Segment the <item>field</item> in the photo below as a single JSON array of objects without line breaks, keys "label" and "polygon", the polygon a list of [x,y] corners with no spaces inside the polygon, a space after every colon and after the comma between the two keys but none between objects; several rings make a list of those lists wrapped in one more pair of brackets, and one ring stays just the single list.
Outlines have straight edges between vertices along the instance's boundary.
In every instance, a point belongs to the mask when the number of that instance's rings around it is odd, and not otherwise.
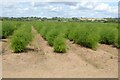
[{"label": "field", "polygon": [[[95,78],[104,77],[110,77],[114,78],[118,77],[118,50],[120,46],[120,41],[118,38],[118,24],[116,23],[111,23],[89,22],[60,22],[38,21],[3,21],[2,23],[0,35],[1,40],[0,43],[2,50],[1,52],[3,53],[2,57],[3,63],[3,77],[89,77],[97,77]],[[52,70],[53,74],[50,74]]]},{"label": "field", "polygon": [[[74,22],[69,23],[71,22],[65,23],[62,22],[58,23],[45,22],[40,24],[35,23],[35,27],[37,31],[41,34],[44,39],[48,41],[49,45],[54,47],[55,51],[56,51],[56,45],[58,45],[62,47],[67,48],[63,45],[65,45],[65,40],[62,39],[65,38],[69,40],[75,42],[73,43],[80,44],[82,46],[90,48],[95,50],[97,47],[98,43],[102,43],[112,45],[118,47],[119,47],[118,40],[118,28],[117,24],[105,23],[107,24],[99,23],[78,23],[76,22],[72,23]],[[65,52],[66,49],[61,49],[62,51],[57,50],[59,52]],[[56,40],[57,40],[61,43],[55,44]],[[57,38],[58,37],[60,38]]]}]

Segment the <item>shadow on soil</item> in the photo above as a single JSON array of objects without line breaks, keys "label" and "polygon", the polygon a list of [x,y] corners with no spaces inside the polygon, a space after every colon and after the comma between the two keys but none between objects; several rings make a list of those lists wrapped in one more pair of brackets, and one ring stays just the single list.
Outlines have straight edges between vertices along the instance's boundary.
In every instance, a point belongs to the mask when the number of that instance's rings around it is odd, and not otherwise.
[{"label": "shadow on soil", "polygon": [[1,39],[0,40],[0,41],[5,42],[7,42],[7,40]]}]

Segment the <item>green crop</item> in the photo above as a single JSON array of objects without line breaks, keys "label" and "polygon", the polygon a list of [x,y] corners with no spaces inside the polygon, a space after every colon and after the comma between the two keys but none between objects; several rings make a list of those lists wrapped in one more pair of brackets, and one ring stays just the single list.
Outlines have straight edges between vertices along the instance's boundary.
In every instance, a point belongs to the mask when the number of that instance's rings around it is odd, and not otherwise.
[{"label": "green crop", "polygon": [[76,29],[76,34],[74,36],[74,42],[81,45],[92,49],[96,49],[99,42],[99,34],[94,30],[98,30],[91,27],[83,27],[81,28],[77,30]]},{"label": "green crop", "polygon": [[54,41],[56,38],[58,34],[58,30],[54,29],[51,30],[47,33],[46,38],[50,46],[53,46],[54,42]]},{"label": "green crop", "polygon": [[116,28],[114,29],[110,27],[109,28],[105,27],[103,28],[102,28],[100,33],[101,37],[100,42],[106,44],[113,44],[113,45],[118,41],[116,41],[118,38],[118,30]]},{"label": "green crop", "polygon": [[54,42],[54,46],[52,47],[54,47],[54,51],[57,52],[62,53],[66,52],[66,48],[67,48],[65,43],[65,39],[61,36],[57,36],[57,37]]},{"label": "green crop", "polygon": [[0,22],[0,39],[2,39],[2,22]]},{"label": "green crop", "polygon": [[14,33],[14,31],[18,29],[20,26],[21,28],[22,23],[18,21],[2,21],[1,24],[2,22],[2,26],[0,26],[0,29],[3,29],[0,31],[2,31],[0,35],[2,38],[6,38]]},{"label": "green crop", "polygon": [[12,35],[14,30],[15,30],[15,26],[10,22],[4,21],[2,23],[2,38],[6,38],[10,35]]},{"label": "green crop", "polygon": [[11,42],[11,47],[14,51],[15,52],[20,52],[24,51],[26,47],[32,40],[33,36],[31,32],[31,26],[22,25],[19,29],[15,31],[12,37]]},{"label": "green crop", "polygon": [[[55,46],[54,45],[56,41],[56,44],[60,42],[63,38],[65,38],[69,40],[74,42],[75,43],[85,47],[92,48],[90,49],[96,50],[99,43],[110,44],[115,46],[118,47],[120,46],[120,41],[118,37],[119,36],[118,33],[118,25],[115,23],[102,23],[92,22],[94,23],[88,22],[38,22],[34,23],[35,25],[35,27],[40,34],[41,34],[44,39],[45,37],[45,40],[47,40],[49,45],[53,46],[55,50]],[[62,34],[62,35],[61,39],[56,36],[60,35],[61,34]]]}]

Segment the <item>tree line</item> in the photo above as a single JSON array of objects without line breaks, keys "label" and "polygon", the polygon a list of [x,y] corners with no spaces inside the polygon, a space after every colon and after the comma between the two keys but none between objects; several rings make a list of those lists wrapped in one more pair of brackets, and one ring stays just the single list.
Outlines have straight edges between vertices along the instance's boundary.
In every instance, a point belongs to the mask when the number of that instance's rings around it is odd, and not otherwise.
[{"label": "tree line", "polygon": [[[0,17],[0,21],[8,20],[11,21],[50,21],[63,22],[109,22],[118,23],[119,22],[119,18],[102,18],[107,20],[106,21],[102,20],[98,20],[96,19],[95,21],[89,20],[85,19],[87,20],[81,20],[82,16],[81,18],[74,17],[70,18],[56,17],[49,18],[45,17]],[[89,18],[88,17],[88,19],[89,19]]]}]

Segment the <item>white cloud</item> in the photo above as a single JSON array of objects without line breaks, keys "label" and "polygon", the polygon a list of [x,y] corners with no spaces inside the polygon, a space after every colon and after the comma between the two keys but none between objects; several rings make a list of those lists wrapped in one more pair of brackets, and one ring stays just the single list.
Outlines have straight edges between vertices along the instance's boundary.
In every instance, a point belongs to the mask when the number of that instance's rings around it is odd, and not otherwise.
[{"label": "white cloud", "polygon": [[26,8],[22,9],[24,8],[17,8],[16,11],[16,13],[23,13],[27,11],[28,10],[30,9]]},{"label": "white cloud", "polygon": [[63,7],[61,6],[55,6],[51,5],[49,6],[45,6],[44,8],[51,11],[59,11],[63,9]]},{"label": "white cloud", "polygon": [[96,2],[78,2],[80,3],[76,3],[76,5],[71,5],[70,8],[73,9],[85,10],[88,9],[86,10],[90,9],[88,10],[93,9],[94,9],[98,3]]},{"label": "white cloud", "polygon": [[21,12],[21,11],[25,12],[23,11],[28,11],[30,9],[28,8],[16,8],[16,10]]},{"label": "white cloud", "polygon": [[69,7],[72,9],[78,9],[79,8],[79,4],[78,4],[74,6],[73,5]]},{"label": "white cloud", "polygon": [[26,11],[30,9],[29,8],[25,8],[22,10]]},{"label": "white cloud", "polygon": [[117,7],[111,6],[107,3],[101,2],[103,3],[99,2],[79,2],[81,3],[76,3],[76,5],[70,5],[70,8],[73,10],[94,10],[96,13],[98,11],[111,13],[116,14],[118,13],[118,7],[116,6]]},{"label": "white cloud", "polygon": [[35,2],[33,2],[35,1],[31,2],[31,6],[35,6]]},{"label": "white cloud", "polygon": [[5,2],[119,2],[119,0],[2,0],[3,4]]},{"label": "white cloud", "polygon": [[[4,10],[3,13],[4,16],[8,14],[9,16],[13,15],[11,16],[17,16],[16,13],[20,15],[18,16],[29,16],[33,15],[40,16],[48,16],[46,17],[55,16],[61,16],[68,17],[66,16],[70,17],[74,16],[78,17],[82,16],[83,18],[83,16],[90,17],[90,16],[95,17],[102,17],[103,14],[103,17],[110,16],[117,16],[118,10],[117,5],[115,5],[111,3],[109,4],[110,3],[98,2],[90,2],[86,1],[82,2],[65,2],[57,3],[59,2],[54,3],[46,2],[48,3],[42,2],[38,2],[32,1],[30,2],[25,3],[23,2],[24,3],[18,2],[13,2],[11,3],[7,2],[3,4],[5,4],[3,9]],[[93,14],[90,14],[91,13]]]},{"label": "white cloud", "polygon": [[89,8],[93,8],[93,1],[92,3],[90,2],[81,2],[80,6],[81,5],[83,7]]},{"label": "white cloud", "polygon": [[33,1],[40,2],[119,2],[119,0],[35,0]]},{"label": "white cloud", "polygon": [[118,14],[118,9],[116,8],[117,9],[112,9],[108,12],[115,14]]},{"label": "white cloud", "polygon": [[111,10],[111,8],[108,4],[102,3],[98,5],[97,5],[94,10],[102,10],[100,11],[105,10]]},{"label": "white cloud", "polygon": [[62,10],[62,7],[55,7],[51,8],[51,11],[58,11]]},{"label": "white cloud", "polygon": [[94,9],[94,10],[103,11],[109,12],[115,14],[119,13],[118,12],[118,7],[115,7],[115,8],[105,3],[101,3],[97,5]]}]

